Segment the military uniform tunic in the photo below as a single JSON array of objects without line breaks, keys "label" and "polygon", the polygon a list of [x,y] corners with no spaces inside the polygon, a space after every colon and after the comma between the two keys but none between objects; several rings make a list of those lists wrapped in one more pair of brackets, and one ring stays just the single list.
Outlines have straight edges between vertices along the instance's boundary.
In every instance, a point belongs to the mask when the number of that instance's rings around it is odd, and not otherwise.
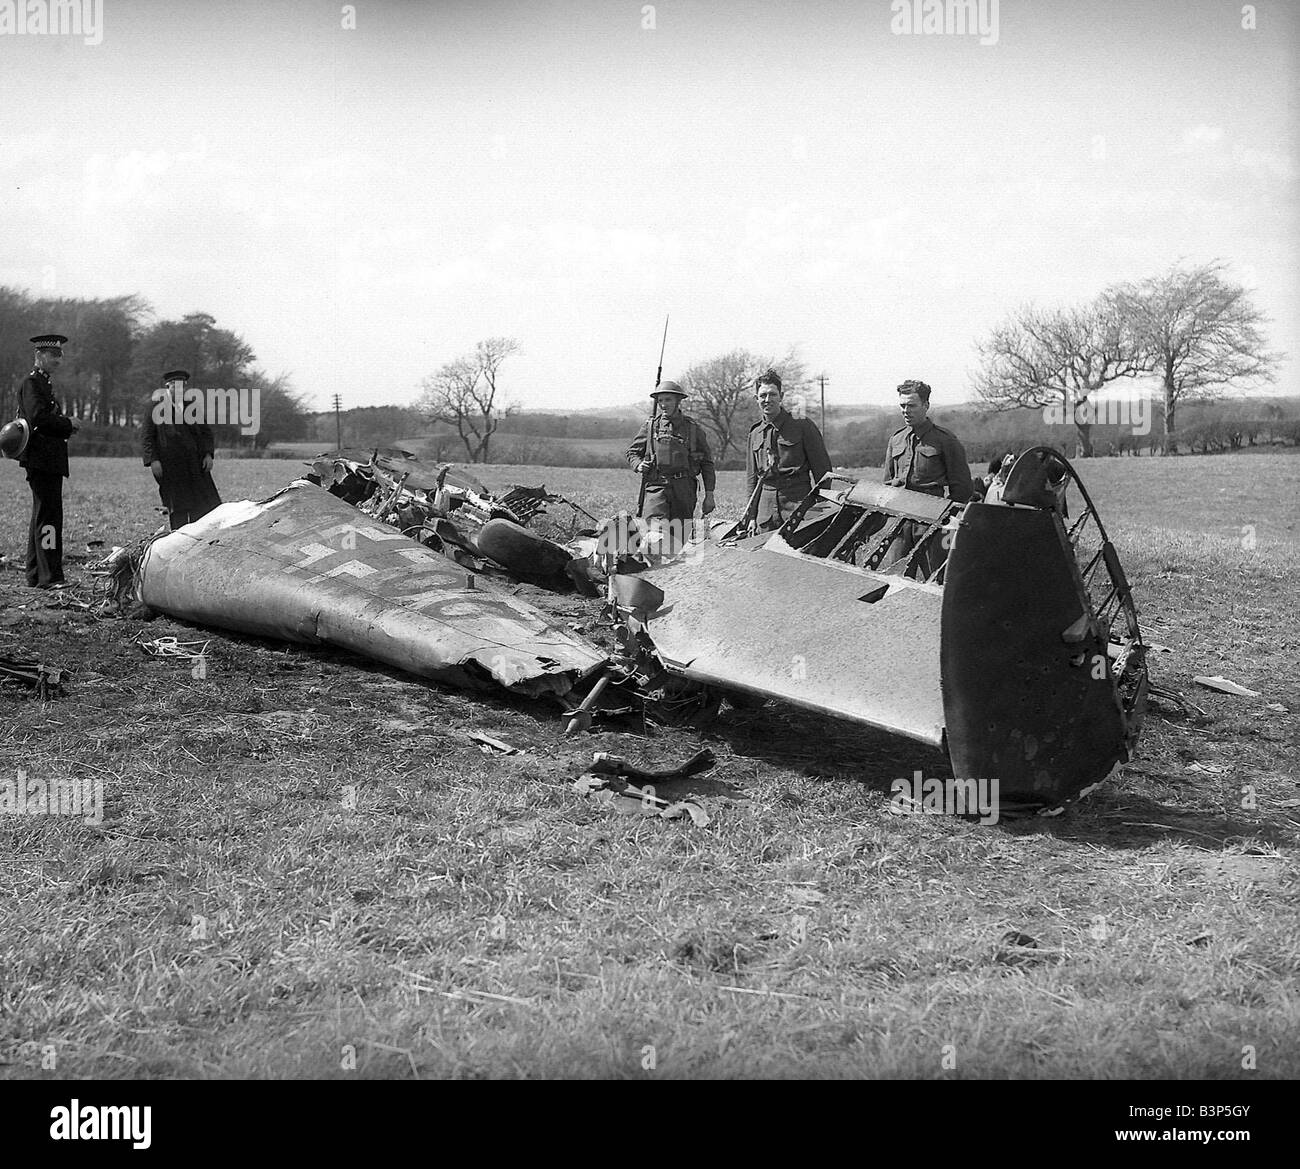
[{"label": "military uniform tunic", "polygon": [[[962,445],[953,434],[926,418],[916,430],[907,425],[892,434],[887,445],[883,477],[885,482],[932,495],[942,496],[946,486],[949,499],[963,503],[971,501],[973,489],[968,462]],[[880,565],[881,570],[909,555],[926,530],[927,525],[916,521],[907,520],[902,522]],[[937,534],[929,539],[913,558],[909,574],[930,578],[947,557],[941,536]]]},{"label": "military uniform tunic", "polygon": [[627,462],[634,470],[644,459],[653,465],[646,473],[647,481],[642,515],[646,518],[663,518],[673,520],[688,520],[694,516],[697,492],[696,477],[702,478],[705,493],[713,492],[716,485],[715,466],[703,427],[678,410],[673,416],[658,413],[643,423],[626,451]]},{"label": "military uniform tunic", "polygon": [[763,484],[757,511],[757,523],[760,530],[779,528],[793,509],[829,470],[831,465],[821,433],[811,419],[796,419],[783,408],[770,423],[762,419],[750,428],[747,458],[747,501],[752,499],[760,479]]},{"label": "military uniform tunic", "polygon": [[75,428],[72,420],[65,415],[53,392],[51,378],[42,370],[33,370],[19,388],[19,414],[28,422],[30,433],[28,444],[18,461],[26,471],[33,498],[25,568],[27,584],[34,586],[46,586],[63,582],[62,543],[63,510],[62,503],[62,481],[69,473],[67,440]]},{"label": "military uniform tunic", "polygon": [[917,430],[906,425],[892,434],[887,445],[884,472],[884,481],[933,495],[942,495],[946,485],[950,498],[958,502],[969,502],[973,490],[968,462],[962,445],[953,434],[926,418]]}]

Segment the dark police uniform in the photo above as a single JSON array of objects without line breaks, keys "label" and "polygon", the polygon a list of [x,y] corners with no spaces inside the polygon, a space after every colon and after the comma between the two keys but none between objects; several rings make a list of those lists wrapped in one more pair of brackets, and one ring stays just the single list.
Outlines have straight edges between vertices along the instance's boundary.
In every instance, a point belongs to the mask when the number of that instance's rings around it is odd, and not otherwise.
[{"label": "dark police uniform", "polygon": [[[907,425],[892,434],[887,445],[883,477],[886,482],[931,495],[942,496],[946,486],[949,499],[963,503],[971,501],[973,489],[968,462],[962,445],[953,434],[926,418],[916,430]],[[907,556],[928,525],[914,521],[904,521],[881,562],[881,569]],[[947,554],[936,534],[914,559],[912,571],[929,578]]]},{"label": "dark police uniform", "polygon": [[750,428],[747,461],[747,501],[752,500],[759,480],[763,485],[757,511],[758,530],[770,530],[780,527],[793,509],[832,467],[821,432],[810,418],[796,419],[783,408],[771,422],[761,419]]},{"label": "dark police uniform", "polygon": [[[30,441],[18,461],[25,470],[33,501],[25,566],[27,584],[35,588],[64,583],[62,536],[63,519],[62,482],[69,472],[67,439],[76,428],[54,396],[50,375],[34,368],[21,384],[18,393],[19,414],[30,426]],[[38,348],[56,348],[60,346],[35,338]]]},{"label": "dark police uniform", "polygon": [[[142,457],[147,468],[155,461],[162,463],[162,475],[158,482],[159,495],[169,514],[169,523],[172,530],[197,520],[222,503],[210,473],[202,469],[203,458],[215,454],[214,436],[210,424],[182,423],[183,404],[173,399],[169,402],[156,399],[151,401],[142,429]],[[165,376],[165,382],[186,381],[189,375],[182,370]],[[158,421],[172,416],[174,422]]]},{"label": "dark police uniform", "polygon": [[653,465],[648,472],[642,515],[646,518],[691,519],[695,512],[697,492],[696,477],[701,477],[706,494],[715,491],[717,473],[703,427],[679,410],[671,417],[659,412],[643,423],[626,451],[626,460],[634,470],[644,459]]}]

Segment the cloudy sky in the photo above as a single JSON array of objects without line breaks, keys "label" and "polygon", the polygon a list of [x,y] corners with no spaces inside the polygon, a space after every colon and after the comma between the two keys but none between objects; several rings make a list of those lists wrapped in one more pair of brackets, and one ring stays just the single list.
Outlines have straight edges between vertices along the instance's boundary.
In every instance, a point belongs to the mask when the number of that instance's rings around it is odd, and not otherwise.
[{"label": "cloudy sky", "polygon": [[504,367],[505,385],[521,404],[550,409],[629,403],[651,387],[665,313],[672,313],[664,373],[738,346],[773,353],[797,343],[810,368],[828,373],[828,402],[887,402],[900,379],[924,377],[942,401],[967,397],[974,341],[1016,305],[1087,299],[1111,281],[1152,275],[1179,260],[1225,259],[1272,319],[1271,342],[1291,353],[1278,388],[1300,393],[1300,236],[1296,198],[1299,5],[1271,0],[1253,6],[1254,29],[1237,0],[984,0],[990,35],[901,35],[889,0],[476,0],[361,0],[351,7],[314,0],[182,4],[148,0],[102,0],[102,40],[9,32],[0,17],[0,282],[67,296],[142,293],[164,318],[202,309],[247,338],[268,373],[286,372],[317,407],[339,392],[346,406],[412,402],[422,378],[491,334],[517,337],[523,352]]}]

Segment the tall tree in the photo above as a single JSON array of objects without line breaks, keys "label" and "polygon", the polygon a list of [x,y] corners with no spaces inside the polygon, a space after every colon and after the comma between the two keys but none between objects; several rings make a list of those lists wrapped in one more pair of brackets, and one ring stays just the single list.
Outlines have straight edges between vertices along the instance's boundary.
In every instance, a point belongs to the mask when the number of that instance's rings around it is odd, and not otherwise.
[{"label": "tall tree", "polygon": [[500,367],[507,358],[520,352],[518,344],[513,338],[495,337],[478,342],[474,353],[447,363],[422,383],[423,393],[420,405],[429,421],[453,424],[471,462],[487,462],[492,438],[504,418],[517,411],[517,407],[498,400]]},{"label": "tall tree", "polygon": [[[273,378],[259,370],[254,370],[247,376],[247,384],[259,392],[259,430],[251,437],[254,449],[263,449],[272,442],[298,439],[307,435],[310,417],[305,399],[293,389],[289,376],[284,372]],[[231,434],[238,434],[237,430],[231,427]]]},{"label": "tall tree", "polygon": [[1129,316],[1122,311],[1115,295],[1107,291],[1085,306],[1047,311],[1027,304],[1015,312],[977,346],[981,364],[973,379],[975,393],[994,411],[1033,408],[1048,410],[1061,420],[1074,422],[1082,457],[1092,457],[1090,395],[1116,379],[1135,377],[1149,370],[1150,360]]},{"label": "tall tree", "polygon": [[1226,265],[1218,260],[1193,266],[1174,265],[1165,273],[1138,283],[1117,286],[1111,293],[1148,356],[1150,366],[1161,380],[1163,391],[1164,447],[1166,454],[1177,451],[1176,422],[1178,405],[1185,401],[1221,398],[1236,383],[1274,382],[1281,353],[1267,351],[1263,327],[1266,319],[1253,305],[1245,288],[1225,278]]},{"label": "tall tree", "polygon": [[782,358],[757,355],[742,349],[695,363],[684,374],[685,387],[691,393],[691,411],[715,438],[715,458],[720,462],[727,459],[733,447],[737,458],[743,453],[745,434],[757,413],[754,397],[754,380],[766,368],[775,368],[781,376],[788,405],[799,409],[803,408],[801,394],[807,382],[806,368],[795,347],[791,347]]},{"label": "tall tree", "polygon": [[132,362],[134,347],[149,309],[148,303],[136,294],[87,302],[77,321],[77,343],[73,350],[75,368],[87,374],[94,398],[90,405],[94,420],[102,424],[124,421],[130,404],[126,379]]},{"label": "tall tree", "polygon": [[130,374],[132,406],[142,408],[158,385],[161,375],[169,369],[184,368],[191,374],[191,385],[201,388],[238,388],[250,385],[255,355],[243,338],[231,331],[217,327],[213,315],[203,312],[194,312],[177,321],[167,320],[157,322],[143,332],[135,346]]}]

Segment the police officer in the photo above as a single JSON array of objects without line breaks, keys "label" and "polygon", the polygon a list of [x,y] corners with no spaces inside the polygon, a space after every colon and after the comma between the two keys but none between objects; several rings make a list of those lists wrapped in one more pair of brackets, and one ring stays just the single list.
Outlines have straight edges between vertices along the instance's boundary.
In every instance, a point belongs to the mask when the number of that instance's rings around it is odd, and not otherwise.
[{"label": "police officer", "polygon": [[[969,466],[963,447],[954,435],[928,418],[932,388],[924,382],[908,379],[897,387],[900,408],[906,424],[891,435],[886,450],[884,480],[886,484],[941,497],[947,489],[948,499],[963,503],[971,501],[973,489]],[[882,561],[882,568],[908,554],[927,525],[914,521],[905,521]],[[945,556],[937,538],[932,538],[913,563],[912,571],[919,571],[928,578]]]},{"label": "police officer", "polygon": [[755,394],[763,417],[750,428],[747,458],[747,497],[753,509],[755,492],[761,481],[762,487],[755,518],[757,530],[771,530],[781,526],[789,514],[831,467],[823,438],[816,424],[809,418],[796,419],[784,408],[782,380],[775,370],[767,369],[755,381]]},{"label": "police officer", "polygon": [[155,392],[142,428],[142,453],[144,464],[150,468],[158,485],[160,496],[169,513],[169,523],[172,530],[197,520],[221,504],[221,500],[211,475],[215,447],[212,427],[205,422],[184,422],[185,400],[184,387],[190,376],[186,370],[173,370],[162,375],[163,389]]},{"label": "police officer", "polygon": [[79,428],[64,413],[53,392],[51,375],[61,363],[67,338],[59,334],[46,334],[31,338],[35,351],[34,368],[19,387],[19,416],[28,423],[30,438],[18,461],[25,469],[33,500],[26,561],[26,581],[30,587],[61,588],[65,585],[62,555],[62,482],[69,472],[67,439]]},{"label": "police officer", "polygon": [[715,510],[716,471],[704,429],[681,411],[681,402],[688,395],[677,382],[668,380],[660,383],[652,394],[655,405],[654,414],[642,424],[625,453],[630,467],[645,477],[644,499],[641,515],[648,519],[665,519],[682,523],[694,518],[697,491],[696,477],[702,478],[704,495],[701,511],[706,516]]}]

